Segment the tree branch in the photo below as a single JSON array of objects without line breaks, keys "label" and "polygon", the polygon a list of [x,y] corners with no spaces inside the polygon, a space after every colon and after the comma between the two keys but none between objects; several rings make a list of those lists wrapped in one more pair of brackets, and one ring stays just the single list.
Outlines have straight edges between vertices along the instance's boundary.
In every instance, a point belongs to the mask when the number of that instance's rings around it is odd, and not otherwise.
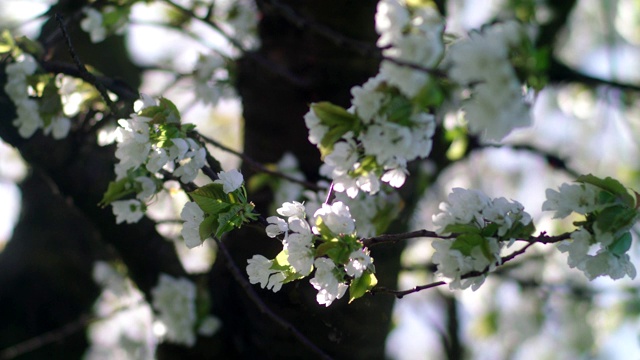
[{"label": "tree branch", "polygon": [[[419,286],[405,290],[393,290],[382,287],[377,287],[371,290],[371,294],[381,293],[394,295],[396,298],[400,299],[409,294],[420,292],[420,291],[436,287],[447,284],[445,281],[439,281]],[[521,249],[507,256],[501,258],[501,266],[525,252],[529,248],[536,242],[530,242]],[[465,279],[488,274],[491,271],[489,266],[482,271],[473,271],[462,275],[460,278]]]},{"label": "tree branch", "polygon": [[66,42],[69,52],[79,72],[79,75],[82,79],[91,84],[96,88],[111,111],[112,113],[117,114],[118,110],[116,106],[110,98],[105,87],[93,74],[88,71],[76,53],[64,23],[62,15],[56,13],[55,18]]},{"label": "tree branch", "polygon": [[297,179],[289,175],[279,172],[271,170],[262,164],[254,160],[250,157],[240,152],[234,150],[213,139],[200,134],[198,136],[203,142],[208,143],[242,159],[247,164],[256,171],[264,173],[287,180],[288,181],[299,184],[309,189],[316,191],[322,190],[322,188],[315,184],[304,180]]}]

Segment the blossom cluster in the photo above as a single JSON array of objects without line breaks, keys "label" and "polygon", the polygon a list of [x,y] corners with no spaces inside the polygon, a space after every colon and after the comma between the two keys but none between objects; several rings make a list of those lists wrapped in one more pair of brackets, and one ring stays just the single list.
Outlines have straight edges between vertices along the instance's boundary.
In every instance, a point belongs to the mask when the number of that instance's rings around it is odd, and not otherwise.
[{"label": "blossom cluster", "polygon": [[[274,259],[270,260],[261,255],[255,255],[248,260],[247,273],[252,284],[259,283],[262,288],[266,288],[276,292],[280,290],[283,284],[295,280],[309,276],[315,268],[315,275],[309,282],[318,292],[316,299],[319,304],[329,306],[334,301],[343,297],[347,289],[351,287],[351,300],[361,296],[374,285],[372,258],[357,240],[355,222],[345,204],[341,202],[330,204],[324,204],[313,214],[314,224],[308,223],[304,204],[295,202],[284,202],[277,212],[281,217],[275,216],[267,218],[269,224],[265,230],[269,237],[279,237],[283,244],[283,251]],[[355,289],[356,284],[359,288],[357,293]]]},{"label": "blossom cluster", "polygon": [[513,52],[521,47],[529,38],[523,26],[514,21],[510,21],[485,27],[482,32],[472,32],[469,38],[461,40],[451,46],[447,56],[450,66],[448,74],[451,79],[461,85],[472,89],[471,97],[465,101],[463,107],[470,132],[481,135],[484,140],[501,140],[514,128],[527,126],[531,124],[529,108],[523,99],[523,89],[510,58]]},{"label": "blossom cluster", "polygon": [[201,101],[205,104],[216,105],[221,97],[224,95],[224,87],[222,86],[228,79],[228,73],[225,68],[225,62],[223,57],[217,54],[200,55],[195,65],[194,70],[195,94],[197,99]]},{"label": "blossom cluster", "polygon": [[165,274],[161,274],[157,286],[152,289],[153,307],[158,311],[158,320],[163,324],[166,329],[165,338],[174,343],[189,346],[194,346],[196,339],[195,329],[197,320],[195,302],[196,298],[196,287],[192,282],[184,278],[175,278]]},{"label": "blossom cluster", "polygon": [[[159,183],[163,177],[161,170],[170,171],[184,183],[192,182],[206,162],[206,149],[188,136],[187,132],[192,129],[193,125],[181,125],[176,107],[165,99],[160,99],[159,104],[153,99],[143,94],[142,99],[143,106],[139,112],[131,114],[129,119],[122,119],[118,121],[119,126],[116,132],[117,147],[115,155],[119,161],[115,166],[116,181],[111,185],[102,204],[111,203],[117,222],[136,223],[144,215],[145,203],[155,195],[159,188]],[[130,193],[136,193],[136,199],[119,200]]]},{"label": "blossom cluster", "polygon": [[[480,191],[458,188],[454,188],[448,197],[448,201],[440,204],[441,212],[433,216],[433,222],[439,235],[456,235],[456,239],[436,239],[432,244],[435,250],[432,261],[437,265],[437,273],[450,280],[449,285],[450,289],[465,289],[471,286],[474,291],[481,286],[485,279],[486,273],[501,264],[500,252],[504,245],[503,240],[511,242],[520,237],[526,238],[533,233],[532,219],[520,203],[502,198],[491,199]],[[480,275],[467,277],[474,272]]]},{"label": "blossom cluster", "polygon": [[156,347],[159,342],[153,331],[153,324],[154,318],[151,306],[145,301],[144,294],[137,289],[130,279],[119,271],[117,266],[98,260],[94,265],[93,272],[93,279],[102,290],[93,307],[93,312],[99,319],[89,324],[88,333],[89,347],[83,357],[87,359],[101,359],[117,357],[123,359],[154,359]]},{"label": "blossom cluster", "polygon": [[568,265],[572,268],[576,268],[580,270],[591,280],[597,277],[606,275],[615,280],[627,276],[635,278],[636,270],[627,253],[631,245],[632,240],[629,230],[640,217],[636,207],[636,199],[618,182],[610,178],[603,180],[588,175],[579,178],[577,184],[562,184],[558,190],[548,189],[546,193],[547,200],[543,203],[543,210],[555,211],[554,218],[564,218],[575,212],[585,217],[584,221],[573,222],[579,228],[572,233],[570,238],[558,244],[558,250],[568,253]]},{"label": "blossom cluster", "polygon": [[444,30],[444,21],[436,9],[432,7],[426,7],[408,8],[404,1],[396,0],[383,0],[378,3],[376,18],[376,30],[380,35],[377,44],[383,51],[383,56],[403,62],[401,64],[388,60],[384,60],[381,65],[380,74],[387,83],[395,87],[407,98],[415,98],[423,89],[431,76],[423,69],[414,69],[404,64],[415,64],[427,69],[434,69],[443,57],[445,46],[442,38]]},{"label": "blossom cluster", "polygon": [[[54,107],[53,112],[42,113],[39,103],[35,98],[38,95],[44,98],[45,94],[36,94],[35,89],[31,85],[29,81],[29,77],[35,74],[38,68],[38,64],[34,57],[27,53],[23,53],[15,58],[15,61],[6,66],[7,82],[4,89],[7,94],[16,107],[17,118],[13,121],[13,125],[18,128],[18,132],[22,137],[27,138],[31,137],[37,130],[42,128],[45,135],[51,133],[54,139],[61,139],[67,136],[71,126],[71,122],[69,118],[65,117],[60,106],[59,109]],[[53,89],[53,91],[47,91],[46,96],[51,98],[50,102],[54,104],[60,103],[60,99],[52,77],[44,89]]]},{"label": "blossom cluster", "polygon": [[412,69],[407,63],[427,68],[435,67],[442,58],[444,50],[443,34],[444,22],[434,9],[426,8],[410,9],[398,0],[384,0],[379,3],[376,18],[376,28],[380,36],[378,45],[385,48],[382,53],[389,59],[382,62],[379,73],[361,86],[351,88],[352,106],[346,111],[326,103],[312,104],[310,111],[305,116],[305,122],[309,130],[309,140],[320,148],[324,162],[320,173],[333,180],[334,190],[338,192],[346,192],[349,197],[355,198],[360,190],[370,194],[378,193],[382,182],[397,188],[404,184],[407,174],[407,161],[428,157],[432,148],[432,139],[435,129],[435,118],[429,111],[429,106],[438,102],[426,95],[434,85],[430,81],[430,76],[425,69]]}]

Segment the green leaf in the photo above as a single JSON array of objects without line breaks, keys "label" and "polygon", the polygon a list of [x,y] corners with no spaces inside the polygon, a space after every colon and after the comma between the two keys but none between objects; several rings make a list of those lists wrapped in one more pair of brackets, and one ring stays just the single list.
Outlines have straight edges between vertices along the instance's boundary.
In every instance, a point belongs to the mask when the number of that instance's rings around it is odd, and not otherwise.
[{"label": "green leaf", "polygon": [[476,226],[471,224],[450,224],[445,227],[444,232],[446,233],[463,234],[467,233],[474,234],[480,234],[482,230]]},{"label": "green leaf", "polygon": [[41,58],[45,54],[45,50],[42,45],[38,42],[30,39],[25,36],[21,36],[16,39],[16,44],[22,49],[26,52],[32,55],[36,58]]},{"label": "green leaf", "polygon": [[362,297],[366,292],[370,291],[373,287],[377,285],[377,279],[374,274],[369,272],[370,271],[365,271],[360,278],[353,279],[349,287],[349,303],[358,298]]},{"label": "green leaf", "polygon": [[430,77],[425,85],[414,99],[414,103],[421,109],[427,109],[430,107],[438,108],[445,100],[445,95],[443,90],[437,81]]},{"label": "green leaf", "polygon": [[324,242],[318,246],[317,246],[315,254],[315,257],[321,257],[325,255],[331,250],[335,248],[340,246],[339,242],[337,240],[333,241]]},{"label": "green leaf", "polygon": [[58,88],[55,84],[55,79],[51,76],[44,87],[40,101],[39,107],[41,114],[54,116],[62,113],[63,108],[60,96],[58,92]]},{"label": "green leaf", "polygon": [[358,117],[350,113],[341,107],[328,102],[321,102],[310,105],[312,109],[321,122],[322,124],[331,128],[337,126],[343,126],[349,128],[353,128],[359,121]]},{"label": "green leaf", "polygon": [[217,216],[213,216],[211,215],[204,218],[204,219],[201,223],[199,229],[199,233],[201,240],[202,240],[206,239],[212,235],[219,226],[218,220]]},{"label": "green leaf", "polygon": [[385,110],[388,115],[388,120],[395,123],[406,126],[410,126],[411,124],[410,118],[413,112],[414,105],[405,97],[400,95],[398,96],[394,96],[391,100],[387,105]]},{"label": "green leaf", "polygon": [[323,137],[320,142],[320,148],[322,157],[323,157],[329,154],[333,151],[333,147],[336,142],[345,134],[352,129],[347,126],[341,125],[339,126],[330,127],[326,134]]},{"label": "green leaf", "polygon": [[0,54],[11,52],[15,46],[15,44],[14,40],[9,31],[9,30],[5,29],[0,35]]},{"label": "green leaf", "polygon": [[286,272],[286,275],[284,281],[283,279],[283,284],[287,283],[304,278],[305,276],[298,273],[294,271],[293,267],[289,267],[289,271]]},{"label": "green leaf", "polygon": [[189,193],[190,197],[196,202],[205,213],[213,215],[217,215],[223,212],[226,212],[231,205],[228,195],[224,193],[222,184],[208,184]]},{"label": "green leaf", "polygon": [[621,205],[614,206],[608,207],[598,213],[594,224],[603,232],[616,233],[621,230],[627,230],[634,224],[638,217],[638,212],[634,209],[630,209]]},{"label": "green leaf", "polygon": [[104,207],[117,200],[131,194],[135,192],[134,188],[129,182],[129,178],[124,178],[117,181],[111,181],[108,186],[107,190],[103,196],[102,200],[98,204],[99,206],[104,208]]},{"label": "green leaf", "polygon": [[616,196],[626,205],[630,207],[635,207],[635,200],[633,196],[628,192],[627,188],[618,181],[610,177],[603,179],[597,177],[590,174],[578,177],[576,181],[593,185],[611,193]]},{"label": "green leaf", "polygon": [[174,103],[167,99],[162,96],[159,100],[160,106],[164,109],[163,113],[165,116],[166,122],[171,123],[180,123],[180,114],[178,109]]},{"label": "green leaf", "polygon": [[462,235],[458,236],[451,246],[450,250],[457,250],[461,252],[464,256],[470,256],[473,249],[478,246],[482,246],[486,242],[484,238],[478,234],[467,233]]},{"label": "green leaf", "polygon": [[215,233],[218,238],[222,236],[225,233],[229,232],[235,228],[239,228],[243,222],[243,217],[239,213],[243,207],[241,204],[231,205],[228,211],[219,214],[218,217],[219,226]]},{"label": "green leaf", "polygon": [[279,254],[275,257],[273,265],[272,264],[271,269],[275,270],[284,271],[289,269],[290,265],[288,261],[288,251],[283,249]]},{"label": "green leaf", "polygon": [[630,249],[632,242],[632,237],[630,232],[626,232],[617,239],[608,247],[609,251],[616,255],[620,256],[626,253]]},{"label": "green leaf", "polygon": [[495,223],[491,223],[481,230],[480,234],[484,237],[494,237],[497,233],[500,226]]}]

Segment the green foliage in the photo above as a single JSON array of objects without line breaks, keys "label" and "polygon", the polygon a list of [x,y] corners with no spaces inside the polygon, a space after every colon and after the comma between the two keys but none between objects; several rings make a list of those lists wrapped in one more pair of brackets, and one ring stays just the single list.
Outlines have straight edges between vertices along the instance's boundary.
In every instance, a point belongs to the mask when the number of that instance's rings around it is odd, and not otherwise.
[{"label": "green foliage", "polygon": [[350,131],[358,132],[360,124],[358,117],[348,112],[342,107],[326,102],[320,102],[311,105],[311,108],[324,126],[328,127],[328,131],[320,141],[320,149],[322,157],[323,157],[332,152],[334,144],[345,134]]},{"label": "green foliage", "polygon": [[590,174],[586,175],[583,175],[577,178],[576,182],[582,182],[580,183],[590,184],[600,188],[610,193],[615,196],[625,205],[629,207],[635,207],[635,201],[634,197],[630,194],[626,187],[616,180],[610,177],[603,179],[597,177]]},{"label": "green foliage", "polygon": [[246,202],[246,196],[243,192],[243,187],[233,192],[227,194],[223,190],[223,184],[214,183],[198,188],[188,194],[205,213],[205,217],[199,228],[201,240],[212,235],[219,238],[224,234],[236,228],[240,228],[244,223],[257,219],[258,215],[253,212],[254,204]]},{"label": "green foliage", "polygon": [[367,270],[368,271],[363,272],[362,277],[353,279],[349,287],[349,303],[356,299],[361,297],[367,292],[377,285],[377,279],[374,274]]},{"label": "green foliage", "polygon": [[122,179],[117,181],[112,181],[109,183],[107,191],[104,194],[102,200],[97,204],[101,207],[105,208],[104,207],[115,201],[136,192],[133,186],[132,187],[130,181],[127,177]]}]

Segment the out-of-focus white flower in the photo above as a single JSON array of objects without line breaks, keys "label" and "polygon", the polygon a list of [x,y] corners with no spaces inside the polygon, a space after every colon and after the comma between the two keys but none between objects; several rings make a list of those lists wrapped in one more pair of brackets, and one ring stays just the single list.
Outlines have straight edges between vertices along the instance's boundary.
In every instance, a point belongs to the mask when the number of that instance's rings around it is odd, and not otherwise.
[{"label": "out-of-focus white flower", "polygon": [[165,338],[169,341],[177,344],[181,344],[190,347],[194,345],[196,340],[195,330],[196,320],[196,311],[195,307],[196,293],[196,286],[192,282],[185,278],[175,278],[165,274],[160,274],[159,281],[156,287],[151,290],[153,300],[152,305],[158,312],[158,318],[166,328]]},{"label": "out-of-focus white flower", "polygon": [[82,8],[82,10],[86,17],[80,22],[80,26],[85,32],[89,33],[92,43],[98,43],[103,41],[106,37],[107,30],[103,25],[103,16],[101,12],[93,8],[89,7]]},{"label": "out-of-focus white flower", "polygon": [[542,204],[542,211],[555,211],[554,218],[563,218],[574,212],[584,215],[602,208],[597,202],[599,190],[595,187],[589,184],[569,184],[565,183],[560,186],[559,191],[551,189],[546,189],[546,196],[547,200]]},{"label": "out-of-focus white flower", "polygon": [[130,224],[138,222],[143,216],[144,214],[140,201],[131,199],[133,200],[121,200],[115,201],[111,203],[113,213],[116,217],[116,223],[119,224],[123,222],[126,222]]},{"label": "out-of-focus white flower", "polygon": [[187,202],[181,212],[181,218],[185,221],[181,233],[186,245],[189,249],[202,245],[202,240],[200,236],[200,226],[204,218],[204,211],[194,202]]}]

